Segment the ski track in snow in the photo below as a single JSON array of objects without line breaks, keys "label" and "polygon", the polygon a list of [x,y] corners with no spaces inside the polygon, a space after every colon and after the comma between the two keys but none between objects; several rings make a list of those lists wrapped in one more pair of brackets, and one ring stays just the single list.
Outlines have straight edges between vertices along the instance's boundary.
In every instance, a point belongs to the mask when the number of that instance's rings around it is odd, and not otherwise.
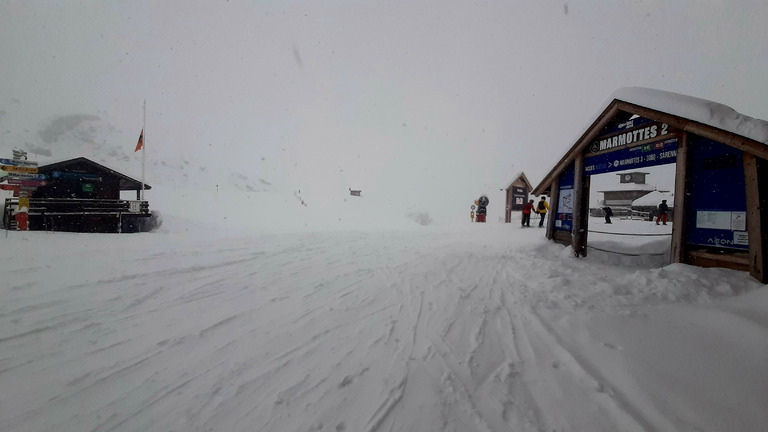
[{"label": "ski track in snow", "polygon": [[[478,226],[478,232],[422,232],[301,234],[221,240],[166,239],[158,242],[151,234],[132,237],[82,236],[72,246],[66,233],[45,238],[52,248],[75,247],[46,262],[35,261],[36,250],[20,240],[13,253],[3,252],[5,277],[11,284],[0,292],[0,418],[2,431],[347,431],[609,431],[674,430],[670,420],[648,406],[634,407],[637,396],[625,394],[559,338],[537,312],[538,308],[578,308],[606,294],[605,274],[629,284],[638,283],[600,263],[567,259],[559,246],[547,243],[535,229],[524,233]],[[585,275],[584,266],[592,266],[594,292],[568,294],[562,287]],[[531,282],[520,276],[520,268],[546,275]],[[516,237],[514,244],[499,233]]]}]

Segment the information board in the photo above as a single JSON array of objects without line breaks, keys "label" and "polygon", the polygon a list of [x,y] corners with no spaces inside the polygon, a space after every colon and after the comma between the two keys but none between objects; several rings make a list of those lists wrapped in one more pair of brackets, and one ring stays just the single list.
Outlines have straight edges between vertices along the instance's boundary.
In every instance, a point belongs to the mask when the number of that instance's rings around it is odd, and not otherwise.
[{"label": "information board", "polygon": [[673,163],[676,161],[678,140],[677,138],[671,138],[656,142],[617,150],[610,152],[584,158],[585,174],[587,176],[612,172]]}]

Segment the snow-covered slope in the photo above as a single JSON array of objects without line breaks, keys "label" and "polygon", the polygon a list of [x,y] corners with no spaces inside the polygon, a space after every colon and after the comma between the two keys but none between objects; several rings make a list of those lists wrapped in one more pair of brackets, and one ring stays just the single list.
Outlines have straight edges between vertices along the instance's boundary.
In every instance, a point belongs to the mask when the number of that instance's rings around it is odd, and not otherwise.
[{"label": "snow-covered slope", "polygon": [[[53,116],[19,129],[18,124],[22,121],[11,108],[0,120],[5,130],[0,148],[3,153],[0,157],[10,158],[11,149],[16,148],[27,151],[31,160],[37,161],[42,165],[78,157],[85,157],[137,179],[141,178],[141,153],[134,151],[140,132],[127,133],[110,123],[106,113],[92,114],[69,114]],[[148,184],[176,187],[181,186],[191,189],[207,186],[240,191],[255,192],[272,190],[272,183],[267,179],[251,173],[233,172],[226,167],[212,166],[186,152],[182,154],[170,154],[161,148],[152,148],[152,153],[146,164],[146,180]]]},{"label": "snow-covered slope", "polygon": [[[177,232],[116,235],[9,233],[0,252],[0,421],[1,431],[319,431],[684,431],[762,430],[768,420],[765,360],[768,356],[768,290],[742,272],[664,264],[665,256],[623,256],[592,250],[586,259],[573,258],[568,248],[545,241],[541,230],[492,223],[450,230],[418,227],[395,231],[335,232],[228,237],[196,225]],[[614,229],[633,230],[638,222],[616,221]],[[654,249],[651,244],[625,246],[625,252]]]}]

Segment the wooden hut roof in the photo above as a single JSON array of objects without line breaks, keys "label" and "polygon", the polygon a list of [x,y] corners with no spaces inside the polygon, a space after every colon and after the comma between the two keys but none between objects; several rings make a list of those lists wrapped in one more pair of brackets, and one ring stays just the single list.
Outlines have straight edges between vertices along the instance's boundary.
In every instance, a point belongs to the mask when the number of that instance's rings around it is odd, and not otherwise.
[{"label": "wooden hut roof", "polygon": [[714,102],[679,94],[652,89],[638,88],[624,88],[616,91],[606,107],[583,133],[569,150],[533,190],[532,194],[537,195],[548,194],[554,179],[606,128],[630,119],[636,115],[656,121],[666,123],[672,127],[723,143],[764,159],[768,159],[768,122],[743,115],[727,106]]},{"label": "wooden hut roof", "polygon": [[[119,178],[119,190],[141,190],[141,181],[135,179],[84,157],[79,157],[71,159],[40,166],[37,172],[44,173],[48,173],[54,171],[67,171],[67,168],[79,165],[82,166],[84,165],[98,172],[104,173]],[[145,183],[144,186],[145,190],[150,190],[151,186]]]},{"label": "wooden hut roof", "polygon": [[516,181],[521,180],[523,181],[527,188],[529,190],[533,189],[533,187],[523,172],[519,172],[519,173],[515,175],[511,181],[507,183],[507,186],[503,189],[508,190]]}]

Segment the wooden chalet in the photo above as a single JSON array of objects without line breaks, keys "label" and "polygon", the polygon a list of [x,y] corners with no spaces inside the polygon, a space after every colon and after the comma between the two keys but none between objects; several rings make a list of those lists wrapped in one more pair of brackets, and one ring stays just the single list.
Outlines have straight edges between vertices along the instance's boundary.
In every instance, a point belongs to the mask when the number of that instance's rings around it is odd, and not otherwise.
[{"label": "wooden chalet", "polygon": [[552,209],[546,232],[547,238],[572,246],[575,256],[587,256],[590,176],[615,171],[635,170],[654,165],[676,164],[672,237],[669,262],[731,268],[746,271],[763,283],[768,282],[768,212],[761,212],[760,208],[768,208],[768,122],[742,115],[728,107],[713,102],[658,90],[630,88],[617,91],[608,105],[533,191],[535,195],[550,194]]},{"label": "wooden chalet", "polygon": [[533,189],[532,185],[528,180],[524,173],[520,172],[514,176],[514,179],[503,189],[506,193],[505,219],[505,223],[511,223],[511,213],[514,211],[521,211],[528,200],[529,194]]},{"label": "wooden chalet", "polygon": [[[30,230],[115,233],[148,231],[151,215],[147,201],[141,199],[142,182],[85,158],[81,157],[38,167],[36,176],[41,184],[28,193],[28,225]],[[19,198],[10,198],[5,200],[3,216],[3,228],[8,229],[15,229],[13,215],[19,204]],[[136,191],[136,200],[121,199],[121,191]],[[148,184],[142,184],[145,190],[152,189]]]}]

